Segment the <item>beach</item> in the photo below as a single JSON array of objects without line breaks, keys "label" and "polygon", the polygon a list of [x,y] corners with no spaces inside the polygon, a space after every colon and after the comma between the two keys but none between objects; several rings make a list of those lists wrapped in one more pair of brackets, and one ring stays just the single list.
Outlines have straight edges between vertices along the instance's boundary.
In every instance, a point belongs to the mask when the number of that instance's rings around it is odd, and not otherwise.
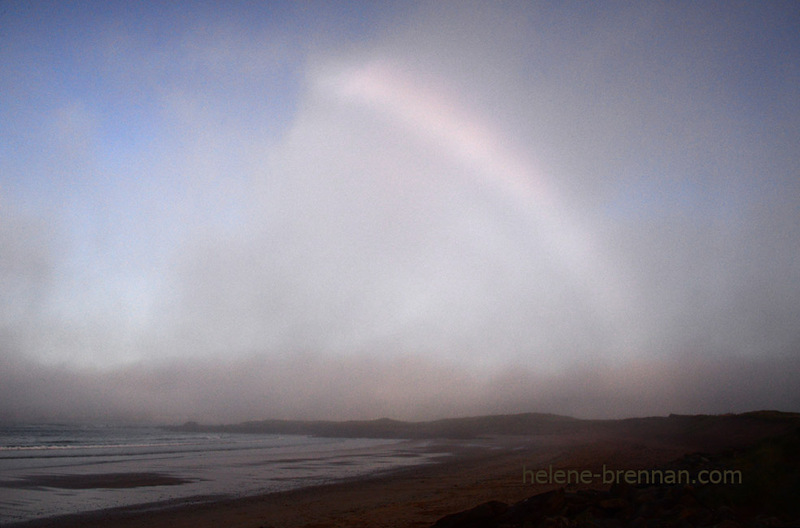
[{"label": "beach", "polygon": [[60,426],[2,427],[3,445],[0,449],[0,526],[69,516],[94,515],[98,512],[156,511],[250,497],[383,474],[411,466],[430,463],[434,457],[444,455],[428,448],[430,441],[365,438],[330,438],[302,435],[215,433],[185,433],[150,427]]},{"label": "beach", "polygon": [[[682,453],[681,448],[658,445],[629,444],[610,440],[587,442],[586,438],[553,436],[549,438],[504,437],[480,441],[460,442],[454,441],[429,446],[432,452],[448,451],[451,455],[439,457],[432,463],[394,471],[388,474],[352,479],[342,482],[250,497],[206,501],[185,505],[115,509],[31,522],[20,526],[32,528],[59,527],[98,527],[112,525],[124,528],[145,526],[179,528],[230,527],[255,528],[263,526],[286,527],[382,526],[386,527],[429,526],[442,516],[491,500],[514,502],[539,492],[560,487],[556,484],[542,485],[522,482],[523,467],[596,467],[598,462],[615,467],[650,467],[669,461]],[[151,475],[155,486],[164,476]],[[130,474],[130,480],[141,480],[143,475]],[[124,476],[115,485],[124,486]]]},{"label": "beach", "polygon": [[[286,491],[239,497],[202,497],[191,503],[146,504],[39,520],[13,526],[32,528],[92,527],[113,526],[123,528],[148,527],[191,528],[231,527],[252,528],[268,527],[311,528],[338,527],[428,527],[446,515],[465,510],[490,500],[511,504],[545,491],[556,489],[608,489],[609,485],[601,479],[582,483],[533,482],[525,477],[525,471],[568,470],[598,472],[609,468],[616,470],[653,469],[695,452],[712,452],[745,446],[786,429],[788,423],[764,421],[759,428],[753,427],[753,420],[743,418],[690,428],[678,419],[655,422],[661,434],[652,434],[652,427],[643,427],[641,422],[617,422],[615,427],[547,434],[482,436],[470,439],[445,439],[414,443],[415,447],[430,455],[425,463],[344,479],[334,483],[304,487]],[[92,481],[92,477],[83,476],[68,484],[74,486],[159,486],[168,475],[134,473],[127,475],[117,475],[113,482]]]},{"label": "beach", "polygon": [[[272,526],[276,527],[375,526],[395,527],[404,526],[428,526],[444,515],[489,500],[516,501],[554,486],[522,485],[522,465],[545,467],[549,464],[570,465],[592,455],[585,448],[573,443],[576,439],[552,438],[533,448],[528,439],[504,438],[480,442],[451,442],[430,447],[439,453],[446,448],[452,454],[429,464],[395,471],[389,474],[353,479],[343,482],[237,499],[224,499],[188,505],[115,509],[31,522],[19,526],[34,527],[98,527],[112,525],[119,527],[161,526],[174,528],[249,527]],[[655,463],[670,457],[663,451],[649,450],[638,457],[638,464]],[[620,458],[612,456],[604,459],[609,463],[622,462]],[[130,479],[141,479],[141,475],[131,474]],[[117,486],[124,485],[121,476]]]}]

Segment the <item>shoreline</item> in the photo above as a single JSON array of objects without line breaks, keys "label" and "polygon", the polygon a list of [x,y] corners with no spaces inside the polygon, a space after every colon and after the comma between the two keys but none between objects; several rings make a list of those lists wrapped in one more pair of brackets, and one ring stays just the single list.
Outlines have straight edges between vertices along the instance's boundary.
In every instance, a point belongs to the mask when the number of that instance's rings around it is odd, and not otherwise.
[{"label": "shoreline", "polygon": [[53,523],[47,520],[54,518],[65,519],[95,512],[107,514],[168,509],[212,501],[242,498],[343,481],[356,477],[366,477],[404,467],[424,464],[441,454],[429,448],[431,441],[368,439],[308,439],[304,437],[277,440],[271,435],[254,435],[249,438],[237,438],[211,442],[207,449],[179,448],[171,451],[150,450],[115,450],[99,453],[88,450],[65,458],[44,456],[18,456],[5,459],[0,474],[0,526]]},{"label": "shoreline", "polygon": [[558,488],[556,484],[521,484],[523,466],[556,464],[560,467],[578,466],[592,460],[618,465],[625,464],[646,467],[665,463],[680,455],[681,449],[650,446],[631,456],[637,446],[616,440],[554,435],[547,437],[502,437],[465,441],[444,440],[430,443],[427,448],[431,454],[447,451],[448,455],[434,456],[431,462],[325,484],[245,497],[195,497],[185,500],[155,503],[32,520],[9,525],[9,528],[98,528],[111,525],[120,528],[135,528],[143,526],[178,528],[208,528],[224,526],[239,528],[279,527],[290,528],[352,526],[427,527],[443,516],[491,500],[518,501],[538,493]]},{"label": "shoreline", "polygon": [[606,467],[620,470],[660,468],[692,453],[713,453],[750,446],[759,441],[796,428],[797,419],[728,421],[724,427],[686,427],[687,422],[681,421],[666,429],[644,429],[623,421],[616,430],[523,435],[488,435],[467,440],[437,439],[409,441],[420,446],[420,452],[428,454],[428,462],[301,488],[246,496],[196,496],[180,502],[154,503],[13,523],[7,528],[98,528],[112,525],[118,528],[214,528],[218,527],[247,528],[429,527],[443,517],[491,501],[513,504],[540,493],[563,488],[567,490],[606,490],[610,487],[598,481],[589,484],[565,485],[524,482],[525,470],[554,468],[598,471]]}]

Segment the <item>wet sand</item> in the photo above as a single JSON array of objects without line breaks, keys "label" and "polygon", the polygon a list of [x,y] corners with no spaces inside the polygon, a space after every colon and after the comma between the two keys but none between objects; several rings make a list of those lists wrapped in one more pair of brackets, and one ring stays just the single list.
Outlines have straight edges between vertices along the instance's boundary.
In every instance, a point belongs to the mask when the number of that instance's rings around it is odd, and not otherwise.
[{"label": "wet sand", "polygon": [[34,488],[44,487],[62,489],[93,489],[97,488],[114,489],[125,489],[141,487],[178,485],[190,482],[189,480],[162,473],[147,473],[138,472],[134,473],[93,474],[81,475],[43,475],[29,476],[13,484],[15,487]]}]

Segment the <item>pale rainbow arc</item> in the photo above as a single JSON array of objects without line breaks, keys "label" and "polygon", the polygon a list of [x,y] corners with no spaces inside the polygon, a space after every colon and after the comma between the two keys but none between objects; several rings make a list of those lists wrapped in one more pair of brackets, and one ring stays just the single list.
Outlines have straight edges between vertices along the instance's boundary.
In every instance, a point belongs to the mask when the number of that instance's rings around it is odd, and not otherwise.
[{"label": "pale rainbow arc", "polygon": [[483,178],[492,178],[490,186],[517,199],[535,192],[538,201],[549,201],[551,192],[542,179],[532,179],[536,172],[506,148],[491,129],[432,91],[420,89],[409,77],[394,69],[380,63],[372,63],[363,67],[340,73],[331,85],[340,97],[359,101],[403,124],[415,133],[438,145],[455,159],[472,169]]},{"label": "pale rainbow arc", "polygon": [[622,348],[631,348],[634,344],[623,336],[627,317],[632,309],[631,290],[595,244],[591,233],[562,202],[554,188],[534,166],[504,146],[501,136],[493,132],[492,128],[451,103],[449,99],[430,90],[426,90],[401,71],[382,62],[375,62],[342,71],[324,83],[338,98],[366,105],[436,145],[472,172],[482,184],[502,194],[534,220],[537,239],[563,274],[580,287],[598,318],[615,334]]}]

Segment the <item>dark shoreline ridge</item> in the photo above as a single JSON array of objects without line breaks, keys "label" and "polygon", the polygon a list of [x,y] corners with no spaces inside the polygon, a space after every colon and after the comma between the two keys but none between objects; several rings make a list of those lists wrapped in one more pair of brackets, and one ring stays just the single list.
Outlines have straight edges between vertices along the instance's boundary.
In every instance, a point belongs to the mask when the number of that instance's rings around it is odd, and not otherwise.
[{"label": "dark shoreline ridge", "polygon": [[764,410],[735,414],[711,415],[683,415],[671,414],[666,417],[655,417],[591,420],[551,414],[529,413],[444,419],[422,422],[409,422],[384,418],[373,420],[333,421],[274,420],[249,421],[238,424],[210,425],[189,422],[176,426],[165,426],[169,430],[191,432],[220,432],[266,434],[295,434],[328,437],[405,439],[469,439],[495,435],[516,436],[562,434],[591,434],[603,436],[625,430],[626,435],[652,437],[660,434],[666,439],[676,436],[698,438],[714,436],[725,430],[734,427],[740,434],[748,434],[739,430],[746,426],[773,427],[777,435],[789,421],[800,420],[800,413],[795,413],[770,410]]}]

